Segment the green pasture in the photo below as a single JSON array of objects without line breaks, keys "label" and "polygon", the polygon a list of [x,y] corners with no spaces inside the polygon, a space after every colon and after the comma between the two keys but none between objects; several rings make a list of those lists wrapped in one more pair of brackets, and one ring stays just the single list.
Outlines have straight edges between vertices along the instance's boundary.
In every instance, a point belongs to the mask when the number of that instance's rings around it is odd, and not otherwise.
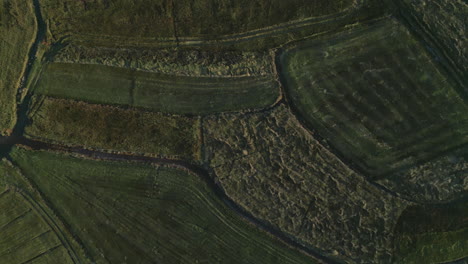
[{"label": "green pasture", "polygon": [[99,65],[93,65],[58,63],[51,63],[46,66],[35,90],[36,93],[55,97],[74,99],[97,103],[120,105],[127,105],[149,109],[159,112],[181,114],[205,114],[229,111],[238,111],[268,107],[276,102],[279,96],[279,86],[273,76],[214,77],[195,77],[167,75]]},{"label": "green pasture", "polygon": [[448,152],[467,143],[468,122],[466,99],[456,92],[452,81],[438,69],[425,49],[403,26],[391,19],[369,26],[363,27],[336,35],[302,42],[285,49],[278,58],[288,100],[297,111],[303,120],[343,156],[364,171],[373,176],[380,176],[405,168]]},{"label": "green pasture", "polygon": [[198,175],[175,168],[123,162],[97,161],[77,158],[45,152],[27,150],[16,148],[11,153],[14,162],[18,164],[28,179],[35,184],[54,209],[67,223],[72,232],[82,241],[84,246],[96,263],[120,263],[123,259],[128,263],[302,263],[315,263],[314,260],[292,249],[259,230],[236,214],[233,210],[220,201],[211,188]]},{"label": "green pasture", "polygon": [[[31,205],[26,202],[22,195],[14,190],[8,189],[0,191],[0,263],[16,264],[29,263],[41,264],[54,263],[73,263],[67,251],[55,234],[53,229],[44,221]],[[0,175],[6,172],[2,169]]]},{"label": "green pasture", "polygon": [[192,160],[199,159],[200,147],[200,126],[198,118],[192,118],[181,116],[170,116],[162,114],[131,109],[123,109],[115,107],[97,105],[61,99],[35,97],[29,115],[31,121],[25,130],[27,136],[55,142],[101,149],[142,153],[174,158],[179,158]]}]

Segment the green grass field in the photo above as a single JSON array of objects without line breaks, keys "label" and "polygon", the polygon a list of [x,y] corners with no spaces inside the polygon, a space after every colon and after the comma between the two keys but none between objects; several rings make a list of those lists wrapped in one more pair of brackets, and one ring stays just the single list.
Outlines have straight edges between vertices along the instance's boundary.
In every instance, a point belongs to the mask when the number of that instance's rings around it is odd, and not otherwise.
[{"label": "green grass field", "polygon": [[[43,197],[19,169],[8,160],[4,158],[0,162],[0,193],[6,191],[4,194],[12,193],[11,199],[5,202],[5,206],[0,209],[0,218],[2,217],[6,220],[11,219],[11,225],[17,225],[20,230],[11,236],[4,237],[0,236],[2,243],[0,247],[0,251],[6,250],[10,252],[3,254],[0,258],[0,263],[37,263],[41,264],[70,263],[89,263],[90,261],[83,249],[64,225],[60,218],[52,211]],[[14,213],[10,208],[30,210],[34,223],[16,223],[16,221],[21,219],[12,220]],[[54,242],[59,241],[61,245],[53,248],[49,242]],[[18,237],[22,237],[23,241],[21,245],[15,244]],[[36,237],[32,236],[39,231],[44,231],[44,234]],[[51,238],[49,233],[53,233],[56,238]],[[36,252],[37,256],[30,256]],[[46,250],[47,244],[51,247]],[[27,256],[31,257],[28,262]],[[29,230],[30,227],[35,230]],[[48,239],[41,238],[42,236]]]},{"label": "green grass field", "polygon": [[21,78],[26,66],[29,48],[30,48],[34,39],[36,31],[36,24],[32,5],[32,1],[3,0],[0,6],[0,135],[10,134],[16,120],[16,94],[21,82]]},{"label": "green grass field", "polygon": [[46,66],[35,90],[36,93],[57,97],[74,99],[97,103],[135,106],[166,113],[187,114],[203,114],[227,111],[238,111],[268,107],[276,102],[280,95],[279,86],[274,77],[270,76],[251,76],[226,78],[194,77],[175,76],[152,73],[121,68],[98,65],[69,64],[65,63],[53,63]]},{"label": "green grass field", "polygon": [[301,42],[286,49],[278,58],[282,70],[281,72],[289,100],[310,128],[314,129],[331,145],[350,161],[371,176],[381,176],[432,158],[468,143],[468,122],[466,99],[460,96],[454,88],[451,81],[440,72],[422,46],[408,32],[401,24],[389,19],[368,27],[364,27],[330,37]]},{"label": "green grass field", "polygon": [[395,230],[396,235],[395,242],[395,262],[400,263],[444,263],[468,257],[468,200],[464,200],[448,204],[421,206],[411,206],[404,211],[401,216]]},{"label": "green grass field", "polygon": [[[29,263],[39,264],[56,263],[73,263],[66,249],[56,235],[53,230],[40,216],[31,205],[26,202],[22,195],[14,190],[7,189],[0,192],[0,263],[16,264]],[[5,173],[1,169],[0,174]]]},{"label": "green grass field", "polygon": [[122,259],[129,263],[292,263],[316,263],[313,259],[305,256],[267,235],[242,219],[223,203],[219,199],[199,176],[179,169],[139,164],[89,160],[45,152],[31,151],[15,148],[11,154],[13,159],[49,202],[54,210],[67,222],[72,232],[78,236],[96,263],[121,263]]},{"label": "green grass field", "polygon": [[169,116],[158,113],[149,112],[132,109],[123,109],[115,107],[97,105],[61,99],[35,97],[30,115],[31,123],[26,128],[25,132],[29,137],[71,145],[118,151],[142,153],[153,155],[175,158],[193,160],[199,159],[200,147],[199,119],[195,117],[191,118],[182,116]]}]

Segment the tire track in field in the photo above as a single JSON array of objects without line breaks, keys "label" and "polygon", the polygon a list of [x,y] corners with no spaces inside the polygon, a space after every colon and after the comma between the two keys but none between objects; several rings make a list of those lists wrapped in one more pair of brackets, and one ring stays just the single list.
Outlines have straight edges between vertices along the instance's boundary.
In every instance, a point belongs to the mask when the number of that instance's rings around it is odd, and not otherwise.
[{"label": "tire track in field", "polygon": [[[240,33],[222,35],[220,38],[207,39],[202,37],[179,37],[176,32],[174,38],[138,38],[138,44],[148,45],[156,43],[164,47],[198,47],[213,44],[220,44],[227,45],[239,43],[270,36],[283,34],[291,31],[295,31],[306,28],[313,25],[320,24],[326,24],[335,20],[344,18],[352,14],[364,5],[369,0],[356,0],[349,7],[339,12],[325,16],[311,17],[304,19],[296,20],[262,28]],[[95,39],[103,39],[115,41],[124,41],[129,44],[129,40],[118,36],[106,35],[80,34],[80,36],[89,37],[92,42]],[[89,41],[89,39],[85,39],[83,40],[78,40],[78,42]]]},{"label": "tire track in field", "polygon": [[[125,154],[109,153],[75,147],[71,147],[38,141],[25,138],[21,138],[16,144],[23,145],[29,149],[62,152],[85,158],[99,160],[148,163],[151,164],[163,165],[188,171],[200,177],[215,194],[219,199],[243,219],[290,246],[311,257],[320,263],[333,264],[341,263],[336,260],[321,254],[319,249],[315,248],[310,245],[301,243],[293,237],[286,234],[272,226],[257,219],[251,214],[229,198],[220,184],[213,179],[214,172],[209,168],[204,168],[199,165],[180,160],[173,160],[165,158],[160,158]],[[76,263],[80,263],[76,257]],[[52,225],[57,225],[54,221]],[[29,200],[34,203],[35,201]],[[39,207],[43,211],[44,209]]]}]

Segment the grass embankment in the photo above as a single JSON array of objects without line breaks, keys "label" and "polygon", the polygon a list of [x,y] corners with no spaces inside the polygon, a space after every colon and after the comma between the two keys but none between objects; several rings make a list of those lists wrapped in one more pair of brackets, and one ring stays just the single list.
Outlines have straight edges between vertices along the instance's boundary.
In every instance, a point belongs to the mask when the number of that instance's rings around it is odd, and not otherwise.
[{"label": "grass embankment", "polygon": [[34,97],[33,107],[30,113],[31,124],[26,127],[25,133],[29,136],[72,145],[111,150],[144,153],[167,157],[194,160],[199,159],[200,148],[199,121],[196,117],[191,118],[182,116],[168,116],[163,114],[130,109],[123,109],[115,107],[90,104],[61,99]]},{"label": "grass embankment", "polygon": [[[48,263],[73,263],[70,258],[65,247],[61,243],[54,232],[40,216],[23,198],[20,194],[12,190],[0,190],[0,234],[0,263],[18,264],[23,263],[33,263],[37,264]],[[0,176],[6,172],[0,164]]]},{"label": "grass embankment", "polygon": [[33,43],[36,31],[36,25],[32,1],[26,1],[4,0],[0,5],[0,100],[0,135],[5,135],[10,133],[16,121],[16,94],[21,82],[21,77],[26,67],[29,49]]},{"label": "grass embankment", "polygon": [[468,143],[468,127],[466,98],[462,98],[456,91],[450,80],[440,72],[424,49],[409,33],[404,27],[392,20],[386,20],[369,27],[365,27],[330,37],[302,42],[288,49],[279,56],[287,94],[291,102],[312,129],[313,128],[344,156],[366,172],[374,176],[383,175],[437,156],[459,146]]},{"label": "grass embankment", "polygon": [[444,263],[468,257],[468,201],[467,199],[449,204],[420,206],[412,206],[408,208],[402,213],[395,231],[396,232],[395,247],[396,263]]},{"label": "grass embankment", "polygon": [[68,98],[98,103],[127,105],[146,108],[165,113],[188,114],[203,114],[227,111],[238,111],[266,107],[275,103],[279,96],[279,86],[273,76],[252,76],[225,78],[174,76],[99,65],[93,65],[58,63],[53,63],[46,66],[36,88],[35,92],[41,94],[57,97]]},{"label": "grass embankment", "polygon": [[130,263],[315,263],[313,260],[288,247],[247,223],[223,203],[219,199],[199,176],[179,169],[131,163],[87,160],[44,152],[28,151],[16,148],[11,155],[29,179],[36,185],[59,215],[68,223],[73,233],[81,239],[96,263],[119,263],[123,260]]}]

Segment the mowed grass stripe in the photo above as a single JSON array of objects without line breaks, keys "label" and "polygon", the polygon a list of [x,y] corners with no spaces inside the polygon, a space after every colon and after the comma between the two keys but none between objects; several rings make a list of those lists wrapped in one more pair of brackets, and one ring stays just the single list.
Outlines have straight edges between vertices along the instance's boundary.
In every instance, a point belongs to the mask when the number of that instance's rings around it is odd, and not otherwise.
[{"label": "mowed grass stripe", "polygon": [[[288,49],[280,55],[279,60],[285,70],[281,73],[286,81],[286,91],[301,114],[332,145],[369,174],[376,176],[384,175],[393,171],[434,157],[456,147],[460,147],[468,143],[468,119],[465,114],[468,110],[465,100],[431,61],[430,56],[409,33],[406,29],[392,20],[380,22],[367,28],[329,37],[324,40],[310,40]],[[329,46],[323,43],[334,43]]]},{"label": "mowed grass stripe", "polygon": [[104,261],[102,253],[110,263],[118,262],[126,256],[128,263],[139,263],[143,261],[154,263],[261,263],[315,263],[314,260],[272,238],[245,221],[224,204],[200,176],[175,168],[138,163],[99,161],[77,158],[50,153],[15,148],[12,153],[12,157],[30,180],[34,182],[55,210],[69,225],[72,231],[79,237],[97,263]]},{"label": "mowed grass stripe", "polygon": [[237,111],[264,108],[272,105],[276,102],[280,95],[279,85],[273,76],[257,76],[221,77],[202,77],[174,76],[138,71],[122,68],[90,64],[51,63],[46,66],[36,88],[35,93],[57,97],[74,99],[97,103],[135,106],[142,107],[161,112],[181,114],[203,114],[230,111]]},{"label": "mowed grass stripe", "polygon": [[[1,226],[0,231],[0,263],[12,263],[10,264],[28,263],[40,256],[48,254],[49,251],[58,247],[63,248],[60,241],[52,230],[40,216],[23,200],[22,196],[13,191],[9,191],[0,198],[0,206],[1,210],[0,217]],[[67,252],[55,257],[51,263],[72,263],[72,262]]]},{"label": "mowed grass stripe", "polygon": [[[375,109],[370,109],[371,105],[368,104],[365,96],[357,98],[352,95],[355,91],[352,86],[349,80],[352,80],[353,74],[347,71],[336,73],[332,71],[334,73],[333,77],[339,83],[334,83],[326,88],[333,91],[337,94],[344,94],[343,100],[339,100],[343,102],[343,106],[346,106],[342,113],[345,115],[351,113],[354,115],[350,118],[352,122],[361,122],[365,130],[367,136],[375,136],[379,139],[378,135],[370,135],[370,132],[375,125],[375,121],[383,119],[385,115],[381,113]],[[360,78],[356,80],[361,87],[365,87],[368,83],[363,83],[363,79]],[[384,104],[381,99],[377,97],[370,100],[380,101],[380,103]],[[341,106],[340,102],[336,102],[335,105]],[[360,119],[360,118],[367,113],[364,119]],[[358,131],[362,133],[365,131]],[[360,99],[363,98],[364,102]],[[344,89],[338,89],[340,88],[346,88]]]},{"label": "mowed grass stripe", "polygon": [[[340,78],[334,78],[329,80],[325,83],[324,87],[327,92],[319,92],[314,96],[311,95],[310,98],[315,98],[319,99],[314,104],[324,106],[323,111],[324,115],[321,115],[321,119],[327,124],[320,124],[321,127],[326,129],[329,131],[341,131],[345,135],[342,139],[337,137],[330,140],[333,142],[337,141],[337,143],[344,140],[353,146],[356,143],[365,144],[356,140],[366,128],[362,126],[357,128],[348,124],[357,122],[356,117],[351,114],[356,112],[356,106],[362,103],[359,100],[349,95],[352,92],[347,83],[340,80]],[[337,98],[333,96],[327,98],[328,90],[331,90],[332,94],[340,94],[344,96],[343,98]],[[330,76],[338,76],[342,73],[336,73],[332,71]],[[366,138],[362,140],[367,140],[367,144],[371,145],[371,139]],[[341,83],[342,84],[341,88],[346,88],[347,91],[337,89]],[[336,120],[333,124],[328,123],[327,119]],[[366,153],[360,154],[356,153],[356,155],[362,156]],[[330,102],[337,102],[334,104]]]},{"label": "mowed grass stripe", "polygon": [[[430,149],[439,146],[444,150],[455,146],[450,142],[449,137],[453,135],[453,132],[447,124],[447,122],[440,121],[434,124],[446,129],[426,129],[420,121],[427,117],[432,113],[437,112],[437,108],[430,105],[426,112],[422,111],[415,111],[409,108],[411,103],[417,103],[420,108],[423,104],[420,98],[423,97],[428,97],[426,93],[422,96],[422,87],[410,78],[407,73],[410,70],[395,56],[388,56],[391,62],[398,66],[400,70],[397,75],[396,71],[391,71],[394,80],[399,80],[396,76],[404,76],[407,78],[402,78],[403,85],[393,85],[397,89],[388,89],[397,92],[401,100],[396,100],[398,106],[388,108],[392,109],[396,109],[400,110],[399,115],[406,118],[400,122],[400,126],[404,127],[407,132],[403,140],[397,139],[401,142],[389,142],[391,146],[398,150],[403,151],[394,157],[394,160],[408,158],[421,152],[422,156],[431,156]],[[373,122],[371,131],[377,133],[382,130],[386,131],[393,126],[389,124],[379,128],[379,121],[389,119],[384,115],[376,115],[378,108],[368,108],[372,105],[378,105],[378,103],[384,104],[375,97],[376,92],[386,90],[376,87],[375,92],[368,93],[363,95],[365,102],[361,106],[365,109],[361,112],[361,116],[373,116]],[[376,83],[380,80],[377,78],[366,83],[358,82],[359,87],[371,87],[372,83]],[[366,70],[362,67],[352,67],[357,70],[348,76],[350,77]],[[431,142],[431,146],[418,144],[422,141]],[[385,138],[391,138],[387,132]],[[406,54],[403,50],[400,54]],[[419,133],[411,133],[416,130]],[[407,81],[407,86],[403,84]],[[428,136],[433,138],[427,139]],[[382,139],[381,135],[378,139]],[[342,78],[341,76],[336,78]]]},{"label": "mowed grass stripe", "polygon": [[[349,78],[365,70],[356,65],[351,69],[357,69],[356,72],[345,72],[347,71],[337,72],[331,71],[331,75],[335,78],[329,81],[326,86],[327,92],[319,93],[317,98],[322,98],[322,102],[318,102],[318,105],[322,103],[326,105],[329,112],[340,120],[344,120],[337,123],[337,126],[331,125],[331,127],[338,131],[345,132],[345,138],[352,146],[358,133],[362,136],[368,131],[377,131],[372,135],[367,135],[381,140],[386,137],[389,138],[388,127],[379,126],[379,121],[385,120],[389,113],[379,115],[377,110],[369,107],[376,102],[385,105],[384,101],[374,97],[375,93],[368,94],[371,96],[362,96],[362,101],[349,95],[354,92],[351,85],[344,79]],[[409,157],[419,151],[422,152],[428,150],[423,148],[418,149],[419,145],[410,144],[415,143],[420,140],[424,140],[428,132],[439,136],[431,141],[434,145],[429,147],[432,148],[437,143],[442,142],[441,147],[451,134],[449,127],[443,127],[441,123],[435,123],[442,128],[435,130],[433,128],[424,130],[425,133],[412,134],[406,135],[404,142],[399,143],[395,148],[398,149],[402,148],[405,152],[400,154],[392,159],[401,159]],[[353,122],[360,121],[366,130],[353,128],[353,126],[346,125],[349,121]],[[330,108],[331,104],[327,101],[327,95],[334,100],[338,100],[334,109]],[[370,83],[365,83],[360,80],[356,83],[361,87],[369,87],[373,88]],[[410,125],[414,123],[416,119],[411,120],[403,122]],[[367,157],[366,153],[363,153],[362,160],[364,161]],[[375,89],[375,91],[387,91],[384,89]],[[351,116],[350,113],[352,113],[351,119],[346,119],[346,116]],[[449,149],[452,145],[448,144],[445,149]],[[405,114],[409,115],[412,113],[407,110]],[[365,119],[357,119],[365,115]],[[343,95],[344,97],[338,96],[338,98],[334,95]],[[399,107],[400,110],[408,107]],[[331,94],[327,91],[331,89]],[[346,89],[338,89],[338,87]],[[410,143],[409,139],[413,139]],[[400,103],[400,100],[395,101]],[[428,157],[431,154],[427,153]],[[381,161],[386,163],[386,160]]]}]

